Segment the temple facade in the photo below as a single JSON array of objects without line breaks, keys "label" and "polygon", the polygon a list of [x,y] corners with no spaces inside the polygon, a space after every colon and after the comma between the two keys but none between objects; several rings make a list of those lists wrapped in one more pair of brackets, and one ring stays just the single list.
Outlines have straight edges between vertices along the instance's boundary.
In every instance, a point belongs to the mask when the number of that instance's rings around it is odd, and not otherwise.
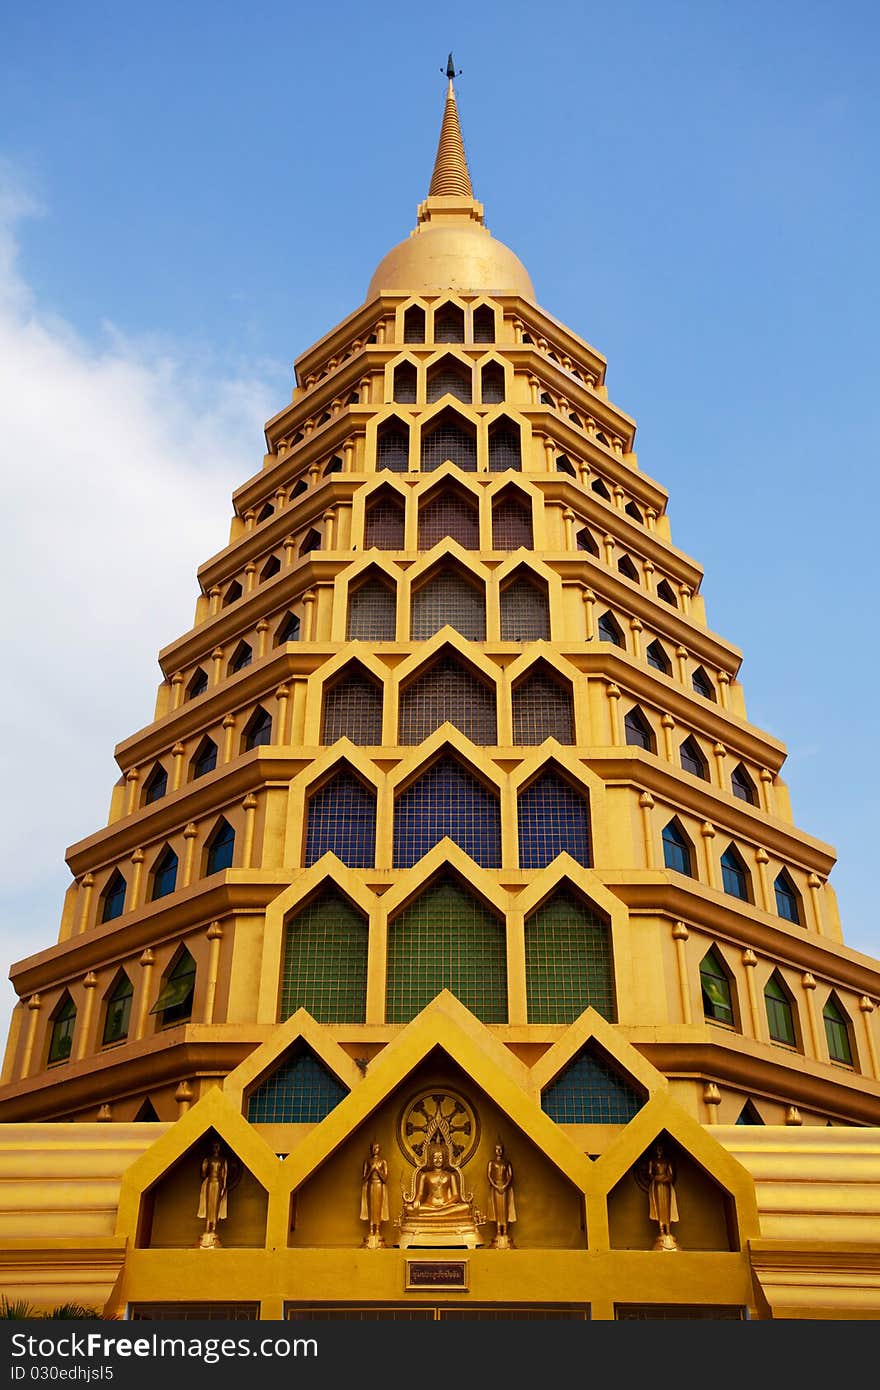
[{"label": "temple facade", "polygon": [[12,965],[17,996],[0,1085],[0,1291],[43,1310],[71,1300],[121,1318],[875,1318],[880,1316],[880,962],[846,947],[830,880],[834,850],[794,824],[783,774],[785,746],[748,720],[739,651],[707,624],[699,563],[673,544],[665,489],[638,465],[634,420],[609,398],[604,356],[541,308],[524,264],[489,232],[473,192],[450,77],[433,175],[414,230],[379,263],[360,306],[296,360],[293,399],[266,423],[262,464],[235,493],[228,545],[200,566],[194,625],[163,649],[155,718],[120,744],[108,824],[67,850],[72,875],[56,944]]}]

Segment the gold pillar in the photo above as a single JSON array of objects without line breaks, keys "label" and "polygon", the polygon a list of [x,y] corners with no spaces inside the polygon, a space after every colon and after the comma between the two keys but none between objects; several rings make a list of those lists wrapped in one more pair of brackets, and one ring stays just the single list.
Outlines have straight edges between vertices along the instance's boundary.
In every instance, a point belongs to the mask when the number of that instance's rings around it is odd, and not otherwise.
[{"label": "gold pillar", "polygon": [[583,600],[585,611],[585,616],[586,640],[592,640],[595,634],[594,617],[594,607],[596,600],[596,595],[590,588],[586,588],[583,592]]},{"label": "gold pillar", "polygon": [[323,515],[324,531],[322,547],[325,551],[333,551],[335,548],[335,532],[336,508],[328,508]]},{"label": "gold pillar", "polygon": [[21,1077],[26,1078],[30,1073],[39,1019],[39,1013],[42,1001],[38,993],[33,993],[27,1001],[27,1007],[30,1012],[27,1035],[21,1071]]},{"label": "gold pillar", "polygon": [[209,616],[215,616],[219,610],[221,593],[220,587],[215,585],[210,589],[208,594],[209,600]]},{"label": "gold pillar", "polygon": [[139,776],[138,768],[130,768],[126,774],[127,791],[126,804],[126,814],[129,815],[136,809],[137,787]]},{"label": "gold pillar", "polygon": [[213,664],[212,681],[213,686],[219,684],[222,677],[222,665],[224,650],[222,646],[218,645],[212,650],[211,659]]},{"label": "gold pillar", "polygon": [[571,508],[566,508],[563,513],[565,544],[565,548],[570,551],[574,549],[574,535],[573,531],[575,515]]},{"label": "gold pillar", "polygon": [[775,812],[773,793],[773,777],[771,772],[765,768],[761,768],[759,776],[764,802],[764,811],[773,816]]},{"label": "gold pillar", "polygon": [[862,995],[859,1001],[859,1007],[862,1012],[871,1071],[875,1079],[880,1079],[880,1071],[878,1071],[878,1059],[872,1029],[871,1017],[875,1007],[873,1001],[866,995]]},{"label": "gold pillar", "polygon": [[673,737],[672,732],[675,726],[675,721],[673,716],[669,712],[664,712],[661,717],[661,725],[663,733],[665,758],[671,763],[674,762],[674,756]]},{"label": "gold pillar", "polygon": [[131,855],[131,861],[134,867],[129,902],[129,910],[134,910],[140,906],[143,874],[144,850],[139,846]]},{"label": "gold pillar", "polygon": [[184,680],[182,672],[176,672],[172,677],[170,682],[172,695],[171,706],[172,712],[176,711],[181,705],[183,694],[183,682]]},{"label": "gold pillar", "polygon": [[273,741],[277,746],[286,746],[289,741],[289,718],[290,706],[289,702],[290,690],[286,683],[281,683],[276,690],[277,709],[276,724],[276,736]]},{"label": "gold pillar", "polygon": [[657,513],[655,509],[651,507],[648,507],[645,512],[646,522],[647,528],[650,532],[654,532],[656,528]]},{"label": "gold pillar", "polygon": [[141,991],[138,1003],[138,1010],[133,1039],[138,1040],[144,1036],[149,1015],[152,977],[155,961],[153,951],[147,947],[142,953],[138,962],[142,972],[141,981]]},{"label": "gold pillar", "polygon": [[808,878],[808,885],[811,891],[810,898],[815,928],[818,934],[824,934],[820,895],[822,887],[822,881],[816,873],[811,873]]},{"label": "gold pillar", "polygon": [[188,822],[184,829],[183,834],[185,842],[185,849],[182,887],[187,888],[192,883],[196,843],[198,832],[195,822]]},{"label": "gold pillar", "polygon": [[762,1017],[760,1011],[755,976],[755,970],[758,962],[755,952],[750,948],[746,948],[742,954],[742,961],[746,971],[747,988],[749,1000],[753,1036],[757,1039],[766,1041],[765,1031],[762,1025]]},{"label": "gold pillar", "polygon": [[682,685],[686,685],[688,673],[687,666],[688,654],[686,648],[682,645],[677,645],[675,654],[678,660],[679,672],[679,679]]},{"label": "gold pillar", "polygon": [[613,536],[606,532],[603,537],[603,543],[605,551],[605,562],[609,567],[613,567],[615,544]]},{"label": "gold pillar", "polygon": [[214,1020],[214,1010],[219,971],[219,960],[223,930],[219,922],[215,920],[211,924],[207,932],[207,939],[209,943],[209,954],[208,975],[204,1016],[204,1023],[211,1024]]},{"label": "gold pillar", "polygon": [[641,635],[643,628],[641,621],[637,616],[631,619],[630,626],[632,634],[632,655],[637,659],[642,659],[642,648]]},{"label": "gold pillar", "polygon": [[806,1009],[809,1022],[813,1056],[817,1058],[821,1057],[819,1042],[819,1028],[816,1013],[815,994],[817,983],[813,975],[809,972],[805,972],[801,978],[801,983],[806,995]]},{"label": "gold pillar", "polygon": [[726,790],[726,750],[724,745],[720,741],[716,741],[713,745],[713,753],[715,760],[715,773],[717,786],[722,790]]},{"label": "gold pillar", "polygon": [[245,567],[245,593],[248,594],[252,592],[255,586],[256,578],[256,565],[251,561]]},{"label": "gold pillar", "polygon": [[178,741],[172,746],[172,757],[173,761],[172,772],[172,783],[171,790],[174,791],[178,790],[183,781],[183,759],[185,755],[185,747],[183,743]]},{"label": "gold pillar", "polygon": [[309,642],[314,641],[315,617],[315,606],[316,594],[314,590],[310,589],[303,596],[304,611],[303,634],[303,640]]},{"label": "gold pillar", "polygon": [[714,826],[708,821],[704,821],[701,828],[701,835],[703,839],[706,874],[707,883],[712,889],[717,887],[715,868],[711,842],[714,838],[716,833]]},{"label": "gold pillar", "polygon": [[761,898],[761,904],[764,910],[769,913],[771,909],[768,879],[766,866],[769,861],[769,857],[766,850],[759,846],[756,850],[755,855]]},{"label": "gold pillar", "polygon": [[692,1022],[692,1014],[688,973],[686,944],[689,938],[689,932],[685,923],[679,920],[674,923],[672,934],[675,944],[680,1001],[683,1022],[689,1026]]},{"label": "gold pillar", "polygon": [[224,763],[230,762],[234,756],[234,747],[235,717],[230,711],[224,718],[222,722],[222,727],[224,731],[223,758]]},{"label": "gold pillar", "polygon": [[85,1055],[90,1036],[92,1017],[94,1009],[95,989],[98,982],[97,976],[90,970],[83,979],[83,984],[85,995],[81,1018],[77,1019],[76,1043],[73,1053],[74,1060],[78,1060]]},{"label": "gold pillar", "polygon": [[717,1085],[713,1082],[706,1082],[703,1089],[703,1100],[706,1107],[707,1117],[707,1121],[709,1125],[715,1125],[717,1122],[717,1108],[721,1102],[721,1094]]},{"label": "gold pillar", "polygon": [[253,793],[249,793],[244,799],[242,803],[245,815],[244,836],[241,867],[249,870],[252,866],[253,847],[255,830],[255,819],[257,804],[257,798]]},{"label": "gold pillar", "polygon": [[719,671],[718,676],[718,681],[720,701],[721,706],[725,710],[729,710],[729,698],[730,676],[726,671]]},{"label": "gold pillar", "polygon": [[622,746],[623,741],[621,735],[619,709],[621,694],[619,687],[614,682],[607,682],[607,693],[609,709],[609,718],[611,734],[610,740],[613,746]]},{"label": "gold pillar", "polygon": [[178,1085],[175,1091],[175,1100],[178,1106],[178,1118],[184,1115],[191,1107],[193,1095],[193,1089],[189,1081],[183,1080]]},{"label": "gold pillar", "polygon": [[267,635],[269,628],[269,623],[265,618],[261,618],[256,625],[257,637],[257,658],[260,659],[266,655]]},{"label": "gold pillar", "polygon": [[89,924],[92,898],[94,886],[94,877],[91,872],[87,872],[82,878],[80,888],[80,910],[78,928],[79,933],[85,932]]},{"label": "gold pillar", "polygon": [[642,828],[646,868],[651,871],[654,867],[652,812],[655,804],[652,794],[646,790],[641,793],[639,800],[639,804],[642,814]]}]

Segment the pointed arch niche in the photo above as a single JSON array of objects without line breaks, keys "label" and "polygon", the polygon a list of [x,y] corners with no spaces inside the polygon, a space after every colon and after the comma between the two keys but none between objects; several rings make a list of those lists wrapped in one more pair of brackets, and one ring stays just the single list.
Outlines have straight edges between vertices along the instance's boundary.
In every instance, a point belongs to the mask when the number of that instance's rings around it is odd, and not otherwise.
[{"label": "pointed arch niche", "polygon": [[265,1244],[268,1204],[268,1191],[241,1161],[219,1131],[210,1127],[194,1141],[142,1195],[137,1245],[152,1249],[197,1249],[206,1221],[198,1216],[203,1160],[209,1156],[216,1141],[220,1146],[220,1153],[228,1163],[229,1181],[225,1218],[217,1226],[223,1249],[263,1248]]}]

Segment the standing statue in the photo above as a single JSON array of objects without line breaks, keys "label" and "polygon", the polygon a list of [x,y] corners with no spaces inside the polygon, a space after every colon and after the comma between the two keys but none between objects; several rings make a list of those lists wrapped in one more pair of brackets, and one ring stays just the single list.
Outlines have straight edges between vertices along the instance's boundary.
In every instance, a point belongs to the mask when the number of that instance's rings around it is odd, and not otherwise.
[{"label": "standing statue", "polygon": [[222,1245],[217,1232],[218,1222],[227,1218],[227,1201],[229,1178],[229,1164],[223,1153],[220,1141],[215,1138],[212,1142],[210,1153],[203,1158],[201,1165],[201,1185],[197,1217],[205,1219],[205,1229],[199,1241],[199,1248],[217,1248]]},{"label": "standing statue", "polygon": [[367,1233],[364,1237],[363,1246],[370,1249],[385,1248],[385,1243],[381,1230],[381,1224],[389,1220],[389,1208],[387,1192],[388,1172],[387,1161],[382,1157],[380,1144],[375,1141],[371,1144],[369,1155],[364,1161],[362,1172],[360,1219],[369,1223]]},{"label": "standing statue", "polygon": [[513,1248],[513,1240],[509,1233],[509,1225],[517,1220],[513,1182],[513,1167],[505,1155],[503,1143],[497,1142],[494,1148],[494,1155],[487,1164],[487,1178],[489,1187],[488,1210],[488,1219],[495,1223],[496,1233],[491,1243],[491,1248],[502,1249]]},{"label": "standing statue", "polygon": [[675,1174],[672,1162],[667,1158],[662,1142],[656,1141],[647,1167],[649,1210],[650,1219],[658,1223],[659,1233],[653,1247],[655,1250],[674,1251],[680,1248],[678,1242],[672,1232],[671,1225],[679,1220],[675,1183]]}]

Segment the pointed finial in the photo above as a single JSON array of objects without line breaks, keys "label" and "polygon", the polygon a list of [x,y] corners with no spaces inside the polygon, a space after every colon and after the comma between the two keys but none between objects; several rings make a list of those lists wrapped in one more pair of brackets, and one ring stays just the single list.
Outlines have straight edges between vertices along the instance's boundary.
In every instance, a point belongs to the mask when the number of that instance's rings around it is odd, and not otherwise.
[{"label": "pointed finial", "polygon": [[446,196],[474,198],[459,122],[453,80],[458,74],[455,69],[452,52],[448,57],[446,72],[449,83],[436,158],[429,189],[429,197]]}]

